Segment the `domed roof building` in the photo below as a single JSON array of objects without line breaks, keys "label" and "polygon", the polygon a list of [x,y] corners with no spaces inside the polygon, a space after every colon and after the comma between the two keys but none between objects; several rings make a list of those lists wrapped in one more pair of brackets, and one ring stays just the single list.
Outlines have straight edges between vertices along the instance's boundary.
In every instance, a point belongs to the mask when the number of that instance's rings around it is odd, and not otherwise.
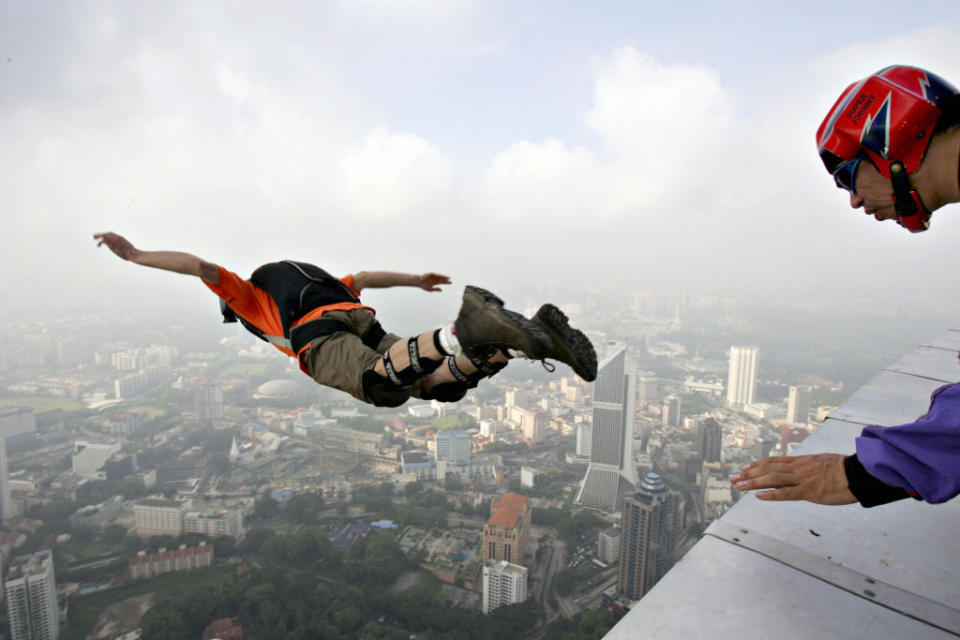
[{"label": "domed roof building", "polygon": [[280,399],[289,397],[300,390],[300,385],[291,380],[283,379],[275,379],[267,382],[259,386],[254,395],[255,398],[271,398]]}]

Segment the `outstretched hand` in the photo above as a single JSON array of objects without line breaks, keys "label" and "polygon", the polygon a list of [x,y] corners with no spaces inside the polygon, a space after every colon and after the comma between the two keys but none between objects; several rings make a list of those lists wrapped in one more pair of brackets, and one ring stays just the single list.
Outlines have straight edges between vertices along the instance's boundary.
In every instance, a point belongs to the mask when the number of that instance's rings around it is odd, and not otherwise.
[{"label": "outstretched hand", "polygon": [[125,260],[131,260],[140,252],[127,239],[120,235],[112,232],[95,233],[93,237],[97,242],[97,247],[105,245],[116,255]]},{"label": "outstretched hand", "polygon": [[438,285],[447,284],[451,283],[450,277],[432,272],[428,272],[419,276],[419,287],[429,292],[433,292],[442,291]]},{"label": "outstretched hand", "polygon": [[849,489],[842,454],[824,453],[820,454],[786,457],[770,457],[744,466],[741,473],[731,476],[730,480],[740,491],[764,489],[756,494],[757,499],[775,501],[804,500],[822,505],[839,505],[855,503],[857,499]]}]

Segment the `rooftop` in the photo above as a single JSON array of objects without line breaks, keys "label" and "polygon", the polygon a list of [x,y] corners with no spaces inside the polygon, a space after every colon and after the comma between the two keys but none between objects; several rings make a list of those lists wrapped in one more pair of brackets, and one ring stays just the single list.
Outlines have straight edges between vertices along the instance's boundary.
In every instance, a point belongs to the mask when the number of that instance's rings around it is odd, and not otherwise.
[{"label": "rooftop", "polygon": [[[957,588],[960,556],[956,533],[958,499],[936,506],[908,499],[867,510],[857,504],[831,508],[805,502],[763,502],[748,494],[711,526],[679,563],[604,637],[610,640],[710,637],[719,638],[851,638],[932,640],[960,637],[960,592]],[[896,425],[910,423],[927,411],[931,392],[960,378],[957,356],[960,345],[960,330],[956,330],[922,345],[884,369],[834,411],[824,423],[799,446],[797,453],[853,453],[857,436],[865,425]]]},{"label": "rooftop", "polygon": [[507,493],[499,500],[492,501],[492,512],[488,524],[496,526],[511,527],[516,527],[527,508],[527,498],[519,494],[511,493]]}]

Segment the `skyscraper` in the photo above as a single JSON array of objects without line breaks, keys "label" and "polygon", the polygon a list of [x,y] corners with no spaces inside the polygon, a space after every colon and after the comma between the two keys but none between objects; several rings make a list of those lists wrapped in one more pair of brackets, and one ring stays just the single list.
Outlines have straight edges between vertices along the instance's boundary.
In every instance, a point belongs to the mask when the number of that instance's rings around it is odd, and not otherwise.
[{"label": "skyscraper", "polygon": [[682,498],[667,488],[658,474],[651,471],[644,478],[635,494],[624,499],[620,540],[620,557],[618,569],[618,592],[629,599],[639,599],[646,593],[663,577],[673,564],[676,543],[682,528]]},{"label": "skyscraper", "polygon": [[680,425],[680,409],[681,401],[680,397],[673,395],[669,395],[664,397],[662,405],[662,425],[675,427]]},{"label": "skyscraper", "polygon": [[526,567],[504,561],[491,561],[483,567],[483,592],[482,611],[485,615],[500,606],[519,603],[525,601],[527,597],[527,577],[528,571]]},{"label": "skyscraper", "polygon": [[576,438],[576,449],[575,451],[578,456],[590,457],[592,449],[592,436],[593,430],[591,424],[584,422],[577,425]]},{"label": "skyscraper", "polygon": [[6,439],[0,436],[0,524],[4,524],[9,519],[14,516],[11,501],[8,466]]},{"label": "skyscraper", "polygon": [[534,410],[524,409],[521,414],[521,431],[524,439],[531,444],[539,444],[545,439],[546,431],[543,418],[538,411]]},{"label": "skyscraper", "polygon": [[581,505],[605,509],[615,509],[623,495],[632,491],[637,479],[632,450],[635,395],[635,366],[627,359],[626,344],[617,342],[608,343],[608,353],[599,364],[597,377],[593,384],[593,412],[590,460],[587,471],[578,491],[576,502]]},{"label": "skyscraper", "polygon": [[637,377],[637,386],[638,400],[642,403],[646,403],[652,401],[657,397],[658,387],[658,380],[655,374],[651,372],[640,372]]},{"label": "skyscraper", "polygon": [[52,554],[51,550],[42,550],[31,555],[18,557],[11,564],[4,584],[7,601],[10,630],[13,640],[55,640],[59,635],[59,616],[56,595],[56,587]]},{"label": "skyscraper", "polygon": [[697,445],[701,460],[708,462],[721,462],[722,430],[721,425],[713,418],[707,418],[698,422],[697,431]]},{"label": "skyscraper", "polygon": [[435,437],[435,460],[446,460],[453,464],[467,463],[470,459],[471,439],[470,434],[465,431],[438,432]]},{"label": "skyscraper", "polygon": [[222,387],[208,382],[195,390],[195,410],[198,421],[202,423],[208,423],[223,418],[224,414],[223,398]]},{"label": "skyscraper", "polygon": [[786,420],[787,423],[799,423],[806,424],[809,418],[812,390],[810,386],[791,386],[789,389]]},{"label": "skyscraper", "polygon": [[754,346],[732,346],[730,352],[727,387],[727,406],[736,409],[742,409],[747,405],[754,403],[757,375],[759,349]]}]

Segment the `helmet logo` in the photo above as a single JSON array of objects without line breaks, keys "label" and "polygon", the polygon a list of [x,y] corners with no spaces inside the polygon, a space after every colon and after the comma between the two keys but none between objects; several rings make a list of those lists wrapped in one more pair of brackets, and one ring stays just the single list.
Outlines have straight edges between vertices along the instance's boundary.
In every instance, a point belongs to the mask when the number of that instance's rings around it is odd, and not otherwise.
[{"label": "helmet logo", "polygon": [[891,91],[886,97],[880,107],[875,114],[867,116],[860,137],[862,146],[888,160],[888,155],[890,143],[890,111]]},{"label": "helmet logo", "polygon": [[927,89],[931,87],[931,83],[925,71],[918,76],[918,82],[920,86],[921,95],[925,99],[929,99]]}]

